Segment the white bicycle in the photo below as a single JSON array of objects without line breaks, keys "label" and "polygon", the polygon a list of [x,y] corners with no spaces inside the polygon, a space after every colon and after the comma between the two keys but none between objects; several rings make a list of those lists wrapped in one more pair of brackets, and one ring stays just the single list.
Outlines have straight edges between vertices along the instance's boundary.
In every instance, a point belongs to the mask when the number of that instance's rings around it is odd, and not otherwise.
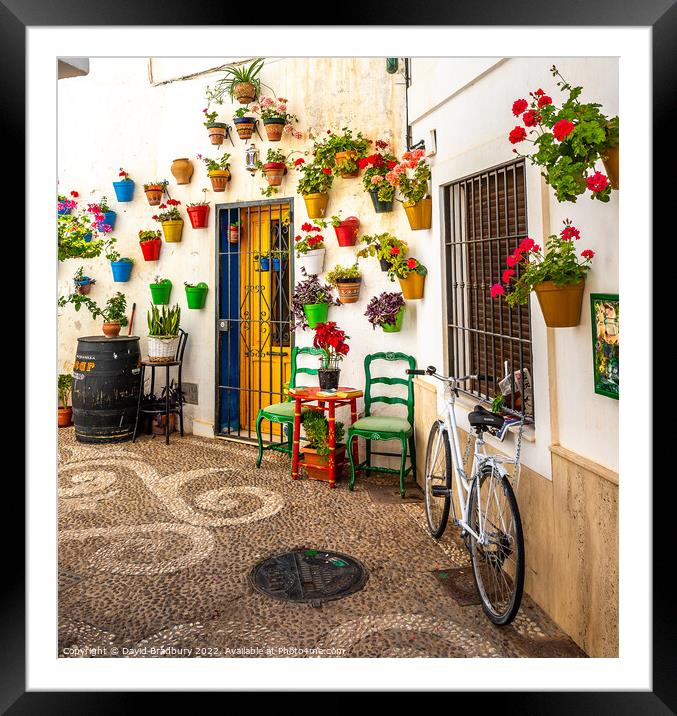
[{"label": "white bicycle", "polygon": [[[513,479],[516,490],[519,479],[519,463],[524,416],[520,423],[515,457],[511,459],[503,456],[486,454],[484,434],[487,430],[495,431],[503,426],[504,418],[477,405],[468,417],[471,426],[477,434],[470,476],[465,471],[472,436],[469,435],[464,457],[461,452],[454,407],[459,384],[478,377],[466,376],[461,378],[447,377],[438,374],[435,367],[431,366],[424,370],[407,370],[407,373],[435,377],[445,384],[446,410],[431,426],[427,444],[425,468],[425,504],[429,531],[435,539],[440,538],[446,529],[451,509],[453,525],[459,528],[463,539],[470,553],[474,577],[485,614],[496,625],[510,624],[519,609],[523,592],[525,555],[522,525],[514,489],[504,464],[514,464]],[[452,486],[452,465],[455,478],[456,494],[460,514],[457,516]]]}]

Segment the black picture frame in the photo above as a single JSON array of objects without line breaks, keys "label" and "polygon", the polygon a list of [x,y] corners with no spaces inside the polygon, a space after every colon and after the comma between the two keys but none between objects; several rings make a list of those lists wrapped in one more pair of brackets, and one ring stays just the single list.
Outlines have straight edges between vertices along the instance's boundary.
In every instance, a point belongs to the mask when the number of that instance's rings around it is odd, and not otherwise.
[{"label": "black picture frame", "polygon": [[[340,24],[422,26],[456,25],[465,26],[499,25],[508,26],[647,26],[653,29],[653,137],[672,137],[672,108],[677,92],[677,75],[674,71],[674,49],[677,44],[677,7],[674,0],[645,0],[641,3],[600,0],[594,2],[544,3],[539,0],[506,3],[501,0],[461,3],[438,0],[415,4],[394,0],[386,4],[372,1],[341,8]],[[193,25],[249,25],[254,42],[257,25],[250,25],[255,15],[249,5],[209,2],[185,3],[173,0],[157,3],[63,0],[0,0],[0,51],[4,65],[2,89],[5,148],[12,148],[19,153],[10,177],[13,214],[20,215],[21,206],[15,188],[25,186],[25,165],[21,150],[25,145],[25,76],[26,28],[30,26]],[[655,570],[653,590],[653,690],[645,692],[515,693],[468,695],[476,703],[479,697],[483,707],[490,698],[501,704],[503,713],[538,714],[652,714],[675,713],[677,708],[676,650],[677,622],[674,618],[674,594],[664,570]],[[158,708],[154,694],[106,693],[26,692],[25,647],[25,583],[24,554],[15,546],[21,526],[15,523],[12,544],[6,543],[0,621],[3,648],[0,653],[0,709],[7,714],[99,714],[130,709],[132,701],[143,700]],[[670,166],[675,144],[671,140],[661,143],[661,156],[653,165],[654,222],[673,205],[672,182],[659,182],[658,172],[662,166]],[[660,520],[656,510],[654,522],[655,565],[668,564],[672,541],[667,531],[668,520]],[[5,470],[5,505],[11,505],[13,514],[25,499],[24,488],[14,471]],[[285,12],[282,22],[318,24],[319,14],[299,12],[300,18]],[[657,503],[668,505],[675,480],[664,480],[656,491]],[[174,707],[187,703],[188,695],[172,695]],[[640,485],[648,485],[649,475],[633,475]],[[647,376],[637,376],[637,387],[646,390]],[[456,709],[464,694],[448,695]],[[22,418],[18,410],[12,421],[19,426]],[[339,695],[336,704],[348,702]]]}]

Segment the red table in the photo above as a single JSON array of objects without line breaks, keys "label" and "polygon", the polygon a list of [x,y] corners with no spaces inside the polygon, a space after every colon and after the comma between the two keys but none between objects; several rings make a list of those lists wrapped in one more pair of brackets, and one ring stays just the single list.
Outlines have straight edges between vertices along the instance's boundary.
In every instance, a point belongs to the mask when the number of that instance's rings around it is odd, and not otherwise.
[{"label": "red table", "polygon": [[[330,488],[335,488],[336,469],[334,456],[335,446],[335,408],[350,404],[351,412],[351,424],[357,420],[357,411],[356,402],[358,397],[362,397],[363,392],[357,389],[345,387],[339,387],[334,395],[327,395],[318,387],[300,387],[290,389],[289,392],[295,401],[293,436],[292,479],[297,479],[300,459],[300,440],[301,412],[304,404],[316,402],[317,406],[310,406],[311,409],[327,411],[329,456],[327,467],[315,466],[319,469],[327,469]],[[355,464],[359,464],[357,440],[353,440],[353,456]],[[318,393],[324,394],[318,397]]]}]

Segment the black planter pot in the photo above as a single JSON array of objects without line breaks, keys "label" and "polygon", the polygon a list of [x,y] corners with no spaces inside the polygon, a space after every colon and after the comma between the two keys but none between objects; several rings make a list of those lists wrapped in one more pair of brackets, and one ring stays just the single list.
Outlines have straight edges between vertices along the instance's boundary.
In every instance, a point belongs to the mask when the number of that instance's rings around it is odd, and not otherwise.
[{"label": "black planter pot", "polygon": [[320,368],[318,371],[319,386],[321,390],[326,390],[337,389],[339,384],[340,369],[324,369]]},{"label": "black planter pot", "polygon": [[387,259],[380,259],[380,266],[382,271],[387,272],[390,268],[391,264],[390,263]]},{"label": "black planter pot", "polygon": [[369,193],[376,213],[383,213],[392,212],[393,208],[393,201],[382,201],[378,199],[378,190],[374,191],[370,191]]}]

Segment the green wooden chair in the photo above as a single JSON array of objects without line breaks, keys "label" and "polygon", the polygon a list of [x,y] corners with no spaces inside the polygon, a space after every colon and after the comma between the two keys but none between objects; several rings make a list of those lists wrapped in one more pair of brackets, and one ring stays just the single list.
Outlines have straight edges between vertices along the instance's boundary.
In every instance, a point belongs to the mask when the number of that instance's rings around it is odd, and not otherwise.
[{"label": "green wooden chair", "polygon": [[[349,427],[347,435],[347,452],[350,460],[351,474],[348,488],[353,491],[356,470],[385,472],[399,474],[401,498],[405,496],[404,480],[408,473],[416,474],[416,458],[413,423],[414,409],[413,376],[408,374],[405,378],[383,377],[373,377],[372,372],[372,362],[380,360],[406,362],[411,370],[417,365],[413,356],[398,352],[381,352],[365,356],[364,364],[366,383],[364,394],[365,406],[365,417],[359,419]],[[377,402],[389,404],[401,404],[407,406],[407,418],[383,415],[371,415],[371,405]],[[394,396],[372,395],[372,388],[374,384],[397,385],[407,386],[407,398]],[[371,441],[395,440],[399,440],[401,444],[401,452],[372,452]],[[352,441],[359,437],[365,438],[366,444],[366,460],[355,466],[351,447]],[[400,457],[400,469],[396,469],[372,465],[372,455]],[[405,469],[407,456],[410,458],[410,467]],[[407,454],[407,443],[410,449]]]},{"label": "green wooden chair", "polygon": [[[258,445],[258,453],[255,467],[260,468],[263,452],[268,449],[283,452],[292,455],[293,449],[293,430],[295,402],[290,396],[283,402],[272,404],[259,410],[256,422],[256,430]],[[306,354],[311,355],[321,355],[323,350],[312,347],[293,347],[291,358],[291,373],[289,383],[289,388],[297,387],[297,378],[299,374],[317,375],[317,368],[310,368],[298,365],[298,356]],[[279,423],[287,426],[287,443],[272,442],[264,447],[261,432],[261,422],[266,419],[272,423]],[[306,412],[309,408],[304,408],[302,412]]]}]

